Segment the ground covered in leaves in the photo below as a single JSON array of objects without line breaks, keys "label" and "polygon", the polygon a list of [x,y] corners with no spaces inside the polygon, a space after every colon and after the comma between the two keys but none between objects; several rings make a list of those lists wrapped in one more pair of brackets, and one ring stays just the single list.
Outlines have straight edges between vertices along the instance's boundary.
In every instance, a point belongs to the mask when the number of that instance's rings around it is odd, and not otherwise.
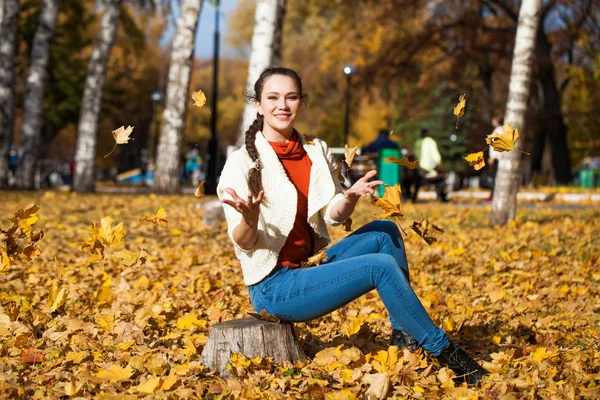
[{"label": "ground covered in leaves", "polygon": [[[600,212],[597,208],[561,209],[540,204],[537,208],[521,207],[516,221],[501,229],[486,226],[490,206],[422,204],[404,206],[403,227],[413,286],[435,321],[492,373],[478,386],[465,387],[454,383],[449,369],[440,369],[427,354],[404,352],[388,345],[391,329],[384,306],[374,291],[329,316],[294,326],[310,362],[276,365],[269,359],[234,357],[231,368],[236,377],[223,380],[201,365],[199,358],[213,323],[245,317],[252,307],[223,224],[212,230],[202,224],[202,201],[189,197],[86,195],[46,192],[24,194],[1,192],[0,228],[8,230],[14,213],[34,203],[40,206],[34,228],[45,233],[37,243],[41,253],[28,264],[24,256],[0,273],[0,397],[45,398],[72,396],[103,398],[320,398],[343,399],[390,396],[405,398],[600,398],[600,266]],[[424,216],[446,231],[430,246],[408,227]],[[380,211],[363,199],[354,216],[354,229],[368,222]],[[330,229],[336,242],[348,234],[340,227]]]}]

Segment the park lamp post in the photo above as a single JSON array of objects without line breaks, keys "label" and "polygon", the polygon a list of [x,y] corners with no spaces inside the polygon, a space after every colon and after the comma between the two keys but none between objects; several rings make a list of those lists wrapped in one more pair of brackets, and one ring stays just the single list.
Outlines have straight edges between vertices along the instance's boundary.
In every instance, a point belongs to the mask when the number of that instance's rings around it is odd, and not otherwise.
[{"label": "park lamp post", "polygon": [[344,127],[344,141],[343,145],[348,144],[349,126],[350,111],[351,89],[351,76],[354,71],[354,67],[350,65],[346,65],[343,69],[343,71],[346,76],[347,83],[346,88],[346,105]]},{"label": "park lamp post", "polygon": [[215,25],[213,55],[213,92],[212,101],[211,124],[211,136],[208,148],[209,152],[208,157],[208,166],[207,177],[205,185],[205,194],[216,194],[217,182],[217,171],[219,156],[219,152],[217,132],[217,111],[218,89],[218,72],[219,50],[219,30],[220,8],[220,0],[214,0],[210,2],[215,6]]},{"label": "park lamp post", "polygon": [[158,135],[158,129],[159,125],[158,118],[158,108],[163,98],[163,93],[159,91],[156,91],[151,94],[151,98],[153,106],[152,122],[152,126],[150,131],[149,138],[147,144],[147,151],[149,162],[153,164],[155,157],[155,143],[157,139]]}]

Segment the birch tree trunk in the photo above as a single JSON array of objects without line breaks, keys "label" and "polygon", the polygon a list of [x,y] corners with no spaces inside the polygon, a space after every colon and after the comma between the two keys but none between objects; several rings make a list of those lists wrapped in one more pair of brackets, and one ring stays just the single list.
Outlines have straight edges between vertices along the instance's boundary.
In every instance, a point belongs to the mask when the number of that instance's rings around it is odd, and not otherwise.
[{"label": "birch tree trunk", "polygon": [[14,112],[14,66],[16,50],[17,36],[17,26],[20,10],[20,5],[19,0],[0,0],[0,4],[2,11],[2,15],[0,27],[0,188],[8,186],[8,156],[13,134]]},{"label": "birch tree trunk", "polygon": [[97,151],[97,141],[98,119],[100,110],[107,63],[109,58],[110,52],[116,38],[119,17],[120,17],[122,0],[104,0],[105,9],[88,68],[78,127],[78,133],[75,158],[75,172],[73,190],[80,192],[90,192],[94,190],[94,183],[95,159]]},{"label": "birch tree trunk", "polygon": [[[513,55],[508,100],[505,115],[505,120],[519,130],[521,136],[525,136],[525,119],[530,91],[530,82],[533,63],[537,31],[540,21],[542,0],[523,0],[521,4]],[[517,194],[521,179],[521,163],[522,153],[518,150],[522,149],[523,137],[516,142],[514,150],[501,153],[495,186],[490,219],[490,225],[504,225],[515,218],[517,205]]]},{"label": "birch tree trunk", "polygon": [[17,169],[17,187],[21,189],[36,189],[34,180],[41,140],[41,132],[44,95],[47,78],[47,67],[50,54],[50,47],[55,31],[60,0],[44,0],[40,17],[38,22],[33,40],[30,69],[27,77],[24,100],[23,121],[20,142],[22,151]]},{"label": "birch tree trunk", "polygon": [[[255,24],[253,32],[252,43],[246,88],[247,91],[253,92],[254,88],[254,84],[259,77],[261,72],[267,67],[279,65],[281,61],[281,47],[283,23],[287,4],[287,0],[258,0],[255,15]],[[241,147],[244,143],[245,132],[256,117],[256,108],[254,104],[245,104],[243,115],[237,142],[237,146]]]},{"label": "birch tree trunk", "polygon": [[179,155],[183,139],[185,118],[187,107],[191,100],[188,95],[192,69],[195,40],[195,35],[203,2],[203,0],[183,0],[181,4],[181,10],[173,40],[172,51],[165,99],[165,103],[157,152],[157,160],[153,187],[156,191],[164,193],[176,193],[179,189],[180,163]]}]

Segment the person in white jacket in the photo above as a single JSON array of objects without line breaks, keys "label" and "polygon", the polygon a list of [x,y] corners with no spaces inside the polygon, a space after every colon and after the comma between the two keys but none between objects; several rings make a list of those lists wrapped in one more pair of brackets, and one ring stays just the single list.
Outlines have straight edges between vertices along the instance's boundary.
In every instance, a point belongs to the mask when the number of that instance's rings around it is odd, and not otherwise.
[{"label": "person in white jacket", "polygon": [[221,174],[217,193],[224,206],[229,235],[240,263],[253,307],[287,321],[308,321],[332,312],[374,289],[378,291],[388,311],[393,330],[391,344],[415,351],[420,346],[437,357],[440,363],[454,370],[458,376],[470,383],[478,382],[486,373],[472,358],[445,335],[444,331],[433,323],[410,285],[409,272],[403,241],[396,224],[387,220],[377,220],[367,224],[325,251],[325,260],[319,265],[302,269],[303,262],[330,243],[326,224],[339,225],[350,217],[359,198],[372,194],[381,181],[370,181],[377,171],[370,171],[344,192],[338,178],[338,165],[325,142],[302,135],[293,126],[305,101],[302,83],[296,72],[287,68],[275,67],[264,70],[255,84],[253,97],[258,112],[255,120],[245,134],[245,146],[230,155]]},{"label": "person in white jacket", "polygon": [[442,158],[438,148],[437,143],[430,135],[429,129],[425,128],[421,130],[420,138],[415,142],[414,149],[415,153],[419,160],[419,166],[423,173],[423,177],[426,182],[435,184],[437,199],[443,202],[447,202],[447,197],[445,189],[445,176],[442,172],[441,168]]}]

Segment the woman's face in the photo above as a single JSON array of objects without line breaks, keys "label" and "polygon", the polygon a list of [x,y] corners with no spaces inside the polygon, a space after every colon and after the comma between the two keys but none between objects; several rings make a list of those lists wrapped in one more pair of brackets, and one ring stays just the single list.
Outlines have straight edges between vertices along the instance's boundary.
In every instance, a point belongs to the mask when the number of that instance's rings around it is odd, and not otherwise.
[{"label": "woman's face", "polygon": [[282,135],[289,138],[293,130],[293,125],[299,111],[301,105],[301,101],[297,86],[292,78],[282,75],[275,75],[268,77],[264,84],[260,100],[257,105],[259,113],[264,116],[265,125],[263,131],[267,130],[270,128]]}]

